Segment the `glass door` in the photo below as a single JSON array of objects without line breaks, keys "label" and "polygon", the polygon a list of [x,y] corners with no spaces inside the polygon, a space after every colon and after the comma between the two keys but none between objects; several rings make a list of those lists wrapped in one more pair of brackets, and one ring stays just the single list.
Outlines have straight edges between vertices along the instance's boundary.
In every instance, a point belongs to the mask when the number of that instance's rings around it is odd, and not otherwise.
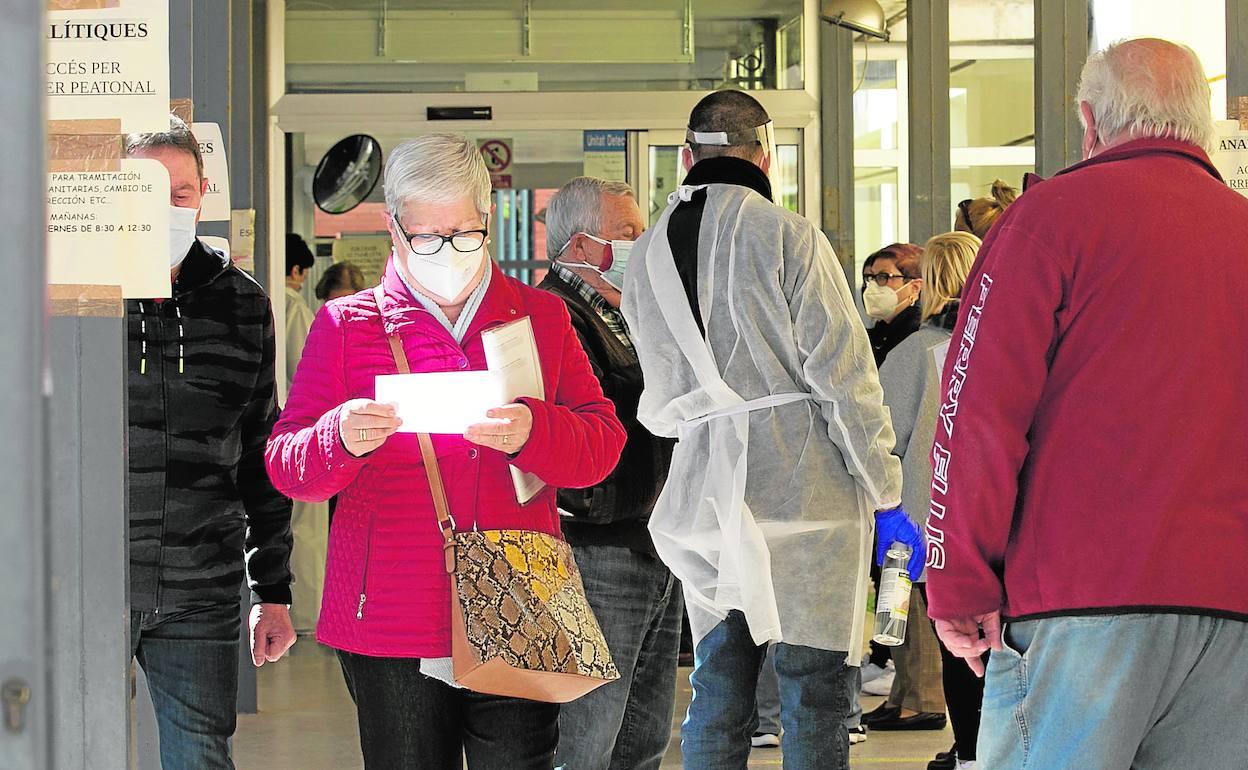
[{"label": "glass door", "polygon": [[[667,205],[668,198],[684,180],[685,170],[680,158],[680,150],[684,143],[685,130],[653,130],[637,132],[639,151],[632,182],[637,191],[639,203],[650,224],[654,223]],[[802,166],[802,131],[798,129],[776,129],[777,155],[770,174],[776,202],[794,212],[804,214],[806,204],[802,189],[804,174]]]}]

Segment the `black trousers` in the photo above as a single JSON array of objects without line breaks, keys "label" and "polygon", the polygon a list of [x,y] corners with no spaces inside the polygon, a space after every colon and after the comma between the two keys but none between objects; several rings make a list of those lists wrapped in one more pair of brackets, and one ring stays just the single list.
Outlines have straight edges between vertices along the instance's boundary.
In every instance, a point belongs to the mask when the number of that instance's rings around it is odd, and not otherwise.
[{"label": "black trousers", "polygon": [[[937,635],[942,661],[942,684],[959,761],[975,761],[977,750],[977,737],[980,725],[984,687],[984,680],[976,675],[964,660],[952,654]],[[925,602],[927,601],[926,583],[915,583]],[[983,660],[987,666],[988,653],[984,653]]]},{"label": "black trousers", "polygon": [[357,707],[361,746],[366,770],[461,770],[465,756],[469,770],[552,770],[558,739],[558,705],[481,694],[455,688],[419,673],[419,659],[373,657],[337,651],[349,691]]}]

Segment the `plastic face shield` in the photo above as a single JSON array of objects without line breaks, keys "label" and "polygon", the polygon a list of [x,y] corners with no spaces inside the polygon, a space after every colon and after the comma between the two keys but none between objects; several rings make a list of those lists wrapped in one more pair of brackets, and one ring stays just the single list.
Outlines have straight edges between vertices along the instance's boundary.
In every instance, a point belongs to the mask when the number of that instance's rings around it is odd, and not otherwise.
[{"label": "plastic face shield", "polygon": [[756,143],[760,144],[766,157],[774,161],[776,154],[774,124],[771,120],[762,125],[748,130],[732,132],[697,132],[687,128],[686,142],[691,145],[716,146],[742,146]]}]

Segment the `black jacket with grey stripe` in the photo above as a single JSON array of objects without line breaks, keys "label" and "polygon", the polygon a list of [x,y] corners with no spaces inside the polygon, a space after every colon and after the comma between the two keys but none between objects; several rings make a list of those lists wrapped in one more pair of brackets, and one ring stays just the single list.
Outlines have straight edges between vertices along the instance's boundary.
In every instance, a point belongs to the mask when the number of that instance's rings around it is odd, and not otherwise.
[{"label": "black jacket with grey stripe", "polygon": [[290,603],[291,503],[274,489],[265,472],[263,452],[276,417],[274,324],[268,296],[252,278],[231,265],[225,257],[196,241],[180,269],[171,300],[127,300],[127,343],[130,555],[130,594],[132,610],[162,613],[238,600],[245,567],[254,602]]}]

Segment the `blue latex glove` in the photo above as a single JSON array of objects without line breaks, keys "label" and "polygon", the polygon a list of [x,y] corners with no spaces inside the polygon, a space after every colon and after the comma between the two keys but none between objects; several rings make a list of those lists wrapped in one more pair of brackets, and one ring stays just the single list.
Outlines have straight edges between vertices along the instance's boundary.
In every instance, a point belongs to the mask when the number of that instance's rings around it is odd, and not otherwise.
[{"label": "blue latex glove", "polygon": [[875,513],[877,544],[877,566],[883,566],[887,551],[893,542],[899,542],[911,547],[912,551],[907,567],[911,580],[917,580],[922,574],[926,558],[925,540],[920,530],[901,507],[885,511],[879,511]]}]

